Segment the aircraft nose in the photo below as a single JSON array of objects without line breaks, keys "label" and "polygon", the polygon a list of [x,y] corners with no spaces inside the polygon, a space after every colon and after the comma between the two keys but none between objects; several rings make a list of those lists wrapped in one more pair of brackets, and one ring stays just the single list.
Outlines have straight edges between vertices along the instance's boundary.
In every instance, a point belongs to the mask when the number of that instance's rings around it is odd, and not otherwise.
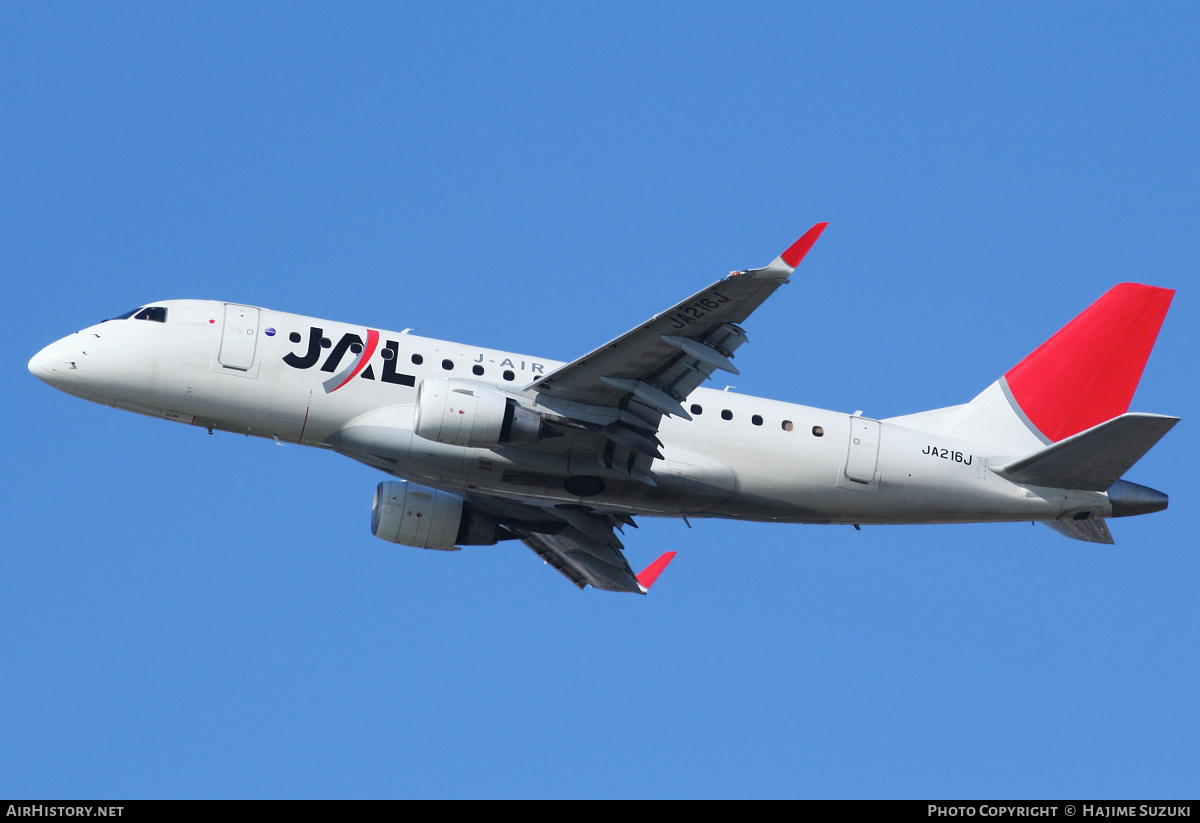
[{"label": "aircraft nose", "polygon": [[76,364],[72,355],[72,350],[70,338],[64,338],[48,345],[32,357],[28,363],[28,369],[35,377],[56,388],[67,390],[65,384],[70,381],[72,371],[76,370]]},{"label": "aircraft nose", "polygon": [[44,348],[32,357],[28,363],[28,370],[36,377],[46,382],[53,372],[50,367],[51,359],[48,355],[51,345]]}]

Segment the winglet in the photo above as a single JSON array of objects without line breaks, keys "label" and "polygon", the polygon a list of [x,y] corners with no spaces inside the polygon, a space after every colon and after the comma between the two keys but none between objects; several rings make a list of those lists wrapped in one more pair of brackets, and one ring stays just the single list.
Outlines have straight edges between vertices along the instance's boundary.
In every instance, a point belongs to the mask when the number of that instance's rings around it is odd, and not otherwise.
[{"label": "winglet", "polygon": [[637,580],[642,588],[643,593],[647,592],[657,579],[662,572],[678,553],[674,551],[669,551],[660,556],[637,575]]},{"label": "winglet", "polygon": [[796,268],[824,230],[828,226],[828,222],[822,222],[815,225],[785,251],[781,254],[779,259],[792,269]]},{"label": "winglet", "polygon": [[767,278],[785,280],[791,275],[824,230],[828,225],[827,221],[816,224],[779,256],[769,265],[763,268],[746,271],[740,274]]}]

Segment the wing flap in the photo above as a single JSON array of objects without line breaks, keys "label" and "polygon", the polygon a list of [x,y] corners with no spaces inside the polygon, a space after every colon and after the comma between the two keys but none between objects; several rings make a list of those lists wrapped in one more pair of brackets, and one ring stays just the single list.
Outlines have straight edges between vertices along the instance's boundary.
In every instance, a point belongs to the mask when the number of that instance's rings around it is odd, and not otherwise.
[{"label": "wing flap", "polygon": [[677,553],[667,552],[660,556],[639,574],[634,574],[622,551],[623,547],[614,530],[622,525],[637,526],[628,516],[554,508],[542,508],[536,520],[548,515],[566,521],[567,526],[553,533],[512,526],[507,526],[517,537],[580,589],[589,585],[602,590],[645,594]]},{"label": "wing flap", "polygon": [[[601,590],[620,592],[645,593],[643,588],[620,552],[588,539],[586,535],[572,527],[556,535],[531,533],[516,530],[518,537],[546,561],[580,588],[590,585]],[[607,549],[607,553],[597,551],[597,547]],[[610,562],[600,558],[600,554],[605,554]]]},{"label": "wing flap", "polygon": [[514,530],[518,537],[548,564],[557,570],[572,583],[582,590],[588,585],[588,579],[582,574],[559,552],[546,540],[547,535]]}]

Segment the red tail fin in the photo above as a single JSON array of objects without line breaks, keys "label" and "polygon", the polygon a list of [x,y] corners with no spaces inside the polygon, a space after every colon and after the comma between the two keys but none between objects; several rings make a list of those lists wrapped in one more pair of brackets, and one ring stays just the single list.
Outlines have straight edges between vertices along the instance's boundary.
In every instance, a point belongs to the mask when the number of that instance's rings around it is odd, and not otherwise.
[{"label": "red tail fin", "polygon": [[1030,422],[1046,437],[1055,442],[1127,412],[1130,403],[1175,291],[1127,282],[1114,287],[1004,375],[1009,391]]}]

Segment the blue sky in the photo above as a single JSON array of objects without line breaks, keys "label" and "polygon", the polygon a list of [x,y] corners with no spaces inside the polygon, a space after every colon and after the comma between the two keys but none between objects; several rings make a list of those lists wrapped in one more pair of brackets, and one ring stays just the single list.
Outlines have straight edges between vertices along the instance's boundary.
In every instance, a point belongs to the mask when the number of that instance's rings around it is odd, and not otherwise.
[{"label": "blue sky", "polygon": [[[0,239],[6,310],[1,332],[12,394],[0,410],[7,439],[0,566],[0,797],[191,797],[384,796],[1195,797],[1200,756],[1200,559],[1195,538],[1200,132],[1199,12],[1190,5],[903,4],[94,4],[7,3],[0,7]],[[642,520],[627,550],[635,567],[672,548],[681,554],[647,598],[577,591],[519,544],[442,554],[386,544],[369,535],[370,498],[381,475],[335,455],[166,424],[75,400],[35,381],[24,364],[43,344],[140,304],[180,296],[233,301],[569,360],[735,269],[765,264],[817,220],[831,223],[792,283],[751,319],[736,386],[743,392],[882,417],[967,401],[1115,283],[1130,280],[1179,289],[1132,408],[1185,418],[1127,477],[1170,493],[1168,512],[1112,522],[1117,547],[1082,545],[1030,524],[852,528]]]}]

